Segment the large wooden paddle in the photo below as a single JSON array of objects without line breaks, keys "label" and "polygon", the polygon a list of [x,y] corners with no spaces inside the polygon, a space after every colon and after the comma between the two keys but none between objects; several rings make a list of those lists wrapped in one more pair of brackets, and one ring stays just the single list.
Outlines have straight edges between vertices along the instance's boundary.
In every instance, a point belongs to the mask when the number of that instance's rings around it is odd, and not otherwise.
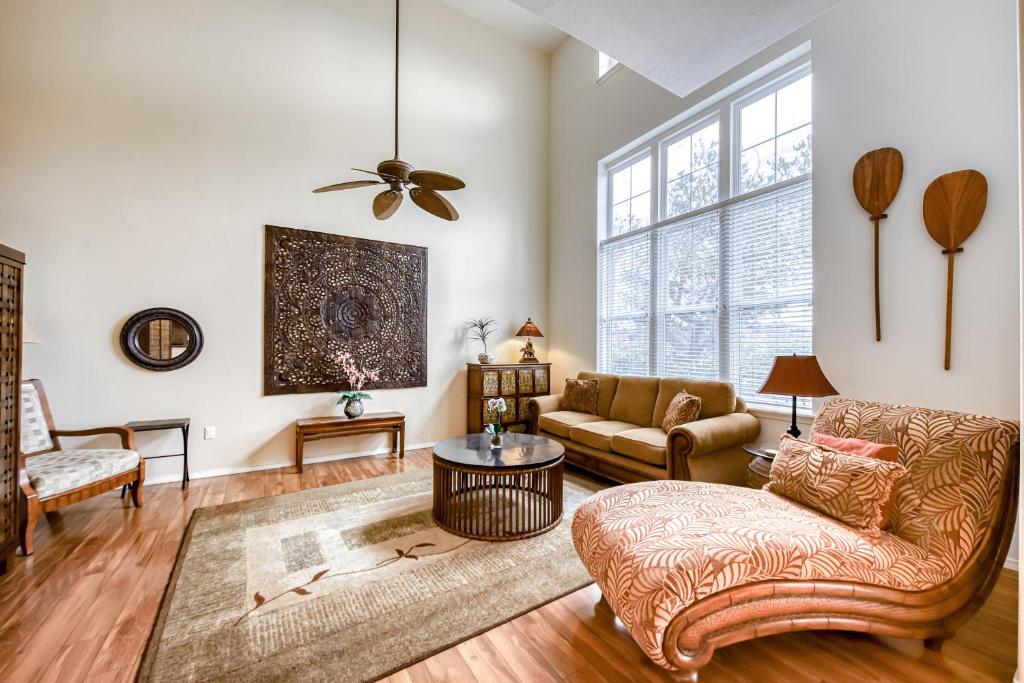
[{"label": "large wooden paddle", "polygon": [[887,147],[874,150],[865,154],[857,161],[853,173],[853,185],[855,194],[860,204],[869,214],[874,227],[874,292],[876,341],[881,341],[880,291],[879,278],[879,221],[888,216],[884,213],[895,197],[901,184],[903,173],[903,158],[898,149]]},{"label": "large wooden paddle", "polygon": [[987,181],[983,174],[974,170],[963,170],[939,176],[929,185],[924,194],[923,207],[924,220],[929,234],[943,249],[942,253],[947,255],[947,283],[944,368],[950,370],[952,318],[952,302],[955,254],[963,251],[962,244],[978,227],[987,205]]}]

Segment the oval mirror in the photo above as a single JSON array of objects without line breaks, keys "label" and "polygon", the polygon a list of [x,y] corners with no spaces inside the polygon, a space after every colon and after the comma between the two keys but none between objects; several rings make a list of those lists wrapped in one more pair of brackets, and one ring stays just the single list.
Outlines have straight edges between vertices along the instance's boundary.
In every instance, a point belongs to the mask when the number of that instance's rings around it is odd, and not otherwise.
[{"label": "oval mirror", "polygon": [[197,322],[190,316],[179,310],[168,308],[152,308],[141,311],[130,317],[121,330],[120,341],[123,352],[133,363],[148,369],[161,371],[178,369],[194,361],[203,348],[203,333]]}]

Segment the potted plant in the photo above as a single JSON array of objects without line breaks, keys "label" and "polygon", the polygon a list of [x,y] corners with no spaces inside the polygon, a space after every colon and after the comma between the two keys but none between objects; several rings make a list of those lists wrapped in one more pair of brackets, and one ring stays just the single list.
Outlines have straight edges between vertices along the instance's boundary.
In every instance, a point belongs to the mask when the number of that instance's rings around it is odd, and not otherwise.
[{"label": "potted plant", "polygon": [[357,366],[355,360],[349,352],[342,352],[337,356],[349,384],[349,390],[338,392],[339,397],[336,405],[343,405],[344,414],[351,419],[361,416],[364,411],[362,401],[372,399],[371,395],[362,390],[366,382],[373,382],[379,380],[379,374],[377,370],[368,370]]},{"label": "potted plant", "polygon": [[502,445],[502,418],[503,414],[507,409],[507,405],[504,398],[493,398],[488,401],[488,408],[497,418],[496,422],[485,425],[485,431],[491,438],[490,443],[492,448],[500,448]]},{"label": "potted plant", "polygon": [[466,323],[466,327],[470,332],[470,338],[482,342],[483,346],[483,353],[478,355],[478,361],[482,364],[490,364],[494,363],[495,358],[493,354],[489,353],[487,349],[487,340],[491,334],[495,331],[496,323],[490,316],[471,319]]}]

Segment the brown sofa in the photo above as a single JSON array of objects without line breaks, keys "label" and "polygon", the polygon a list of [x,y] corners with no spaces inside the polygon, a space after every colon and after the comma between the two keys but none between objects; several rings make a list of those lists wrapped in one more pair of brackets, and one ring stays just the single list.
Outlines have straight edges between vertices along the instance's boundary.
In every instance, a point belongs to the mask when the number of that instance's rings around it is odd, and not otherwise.
[{"label": "brown sofa", "polygon": [[[568,462],[612,480],[622,482],[674,479],[714,482],[741,485],[745,482],[747,465],[752,457],[740,447],[756,439],[760,432],[760,422],[747,412],[743,401],[736,396],[734,387],[727,382],[638,376],[622,376],[591,372],[579,372],[578,379],[597,379],[599,383],[597,414],[561,410],[561,394],[532,398],[529,403],[531,432],[564,444]],[[664,432],[660,426],[672,397],[684,390],[702,399],[702,411],[698,420]]]}]

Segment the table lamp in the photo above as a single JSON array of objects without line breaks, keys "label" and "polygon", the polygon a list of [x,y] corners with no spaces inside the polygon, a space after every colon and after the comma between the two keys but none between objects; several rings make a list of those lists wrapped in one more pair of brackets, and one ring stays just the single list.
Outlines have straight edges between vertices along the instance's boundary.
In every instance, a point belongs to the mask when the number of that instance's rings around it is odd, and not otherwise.
[{"label": "table lamp", "polygon": [[797,438],[801,433],[797,426],[797,397],[820,397],[838,395],[837,391],[824,375],[814,355],[794,355],[788,356],[777,356],[767,378],[757,393],[775,395],[792,395],[792,423],[788,433]]},{"label": "table lamp", "polygon": [[536,324],[529,318],[514,336],[520,337],[526,337],[529,339],[521,350],[522,356],[519,363],[538,363],[532,343],[532,337],[544,337]]}]

